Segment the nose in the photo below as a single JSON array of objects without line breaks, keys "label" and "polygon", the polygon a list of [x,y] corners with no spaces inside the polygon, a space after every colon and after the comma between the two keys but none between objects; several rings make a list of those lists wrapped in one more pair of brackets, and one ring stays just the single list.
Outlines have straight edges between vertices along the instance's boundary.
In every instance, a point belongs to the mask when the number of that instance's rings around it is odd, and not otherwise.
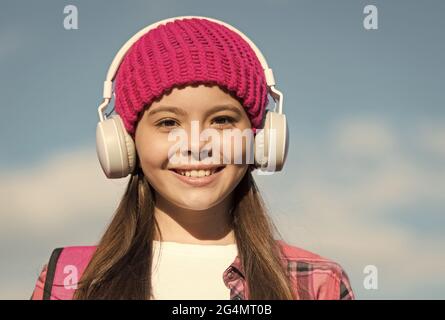
[{"label": "nose", "polygon": [[185,147],[183,151],[182,150],[184,157],[185,155],[188,159],[190,157],[197,161],[201,161],[208,157],[212,157],[212,146],[210,142],[211,141],[201,141],[200,137],[189,136],[189,142],[186,149]]},{"label": "nose", "polygon": [[212,142],[212,138],[202,132],[206,128],[200,128],[198,121],[192,121],[191,125],[190,130],[187,130],[187,144],[181,148],[181,156],[189,161],[193,158],[193,161],[202,161],[205,159],[213,156]]}]

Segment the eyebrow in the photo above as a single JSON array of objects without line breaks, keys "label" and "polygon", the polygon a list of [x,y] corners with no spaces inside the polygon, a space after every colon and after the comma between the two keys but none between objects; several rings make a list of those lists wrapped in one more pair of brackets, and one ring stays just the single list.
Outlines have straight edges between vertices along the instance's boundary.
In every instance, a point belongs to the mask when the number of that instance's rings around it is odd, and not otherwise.
[{"label": "eyebrow", "polygon": [[[178,107],[165,105],[162,105],[158,107],[149,111],[147,116],[150,116],[160,112],[170,112],[184,116],[188,115],[187,114],[185,110],[184,112],[184,109]],[[206,115],[220,111],[229,110],[234,112],[241,116],[242,115],[241,111],[237,107],[230,104],[224,104],[222,105],[216,105],[214,106],[210,109],[206,111],[205,115]]]}]

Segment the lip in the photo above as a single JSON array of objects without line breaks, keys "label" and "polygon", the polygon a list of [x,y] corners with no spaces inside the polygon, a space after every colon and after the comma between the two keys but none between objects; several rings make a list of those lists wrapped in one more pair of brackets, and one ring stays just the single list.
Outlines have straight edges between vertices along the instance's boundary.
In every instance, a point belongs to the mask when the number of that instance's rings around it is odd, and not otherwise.
[{"label": "lip", "polygon": [[198,170],[196,171],[203,170],[211,170],[216,169],[221,167],[225,167],[225,165],[219,164],[221,165],[207,164],[201,164],[197,165],[189,165],[178,167],[169,168],[172,170],[181,170],[185,171]]},{"label": "lip", "polygon": [[170,171],[181,181],[191,186],[196,187],[202,187],[210,184],[218,178],[221,174],[224,171],[225,167],[223,169],[211,175],[199,178],[200,177],[190,177],[184,176],[178,173],[173,170],[168,170]]}]

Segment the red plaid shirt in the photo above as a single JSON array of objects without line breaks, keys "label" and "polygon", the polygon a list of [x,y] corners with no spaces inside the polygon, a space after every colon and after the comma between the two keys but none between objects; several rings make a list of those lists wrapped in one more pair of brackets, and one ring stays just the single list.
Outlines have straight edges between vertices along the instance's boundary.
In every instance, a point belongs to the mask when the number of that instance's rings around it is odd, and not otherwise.
[{"label": "red plaid shirt", "polygon": [[[331,260],[295,246],[288,245],[283,240],[278,240],[282,248],[284,255],[281,257],[283,262],[287,267],[288,274],[294,293],[298,299],[307,300],[350,300],[355,299],[353,291],[347,274],[339,264]],[[238,255],[230,266],[223,273],[223,277],[226,287],[230,289],[230,300],[245,300],[249,299],[248,287],[246,281],[240,261],[240,257]],[[44,298],[44,289],[47,279],[48,265],[58,265],[56,269],[51,271],[53,278],[57,270],[64,270],[63,266],[59,266],[56,261],[52,261],[44,265],[36,284],[31,299],[34,300],[40,300]],[[60,291],[60,285],[56,290],[52,289],[48,295],[50,299],[71,299],[74,291]],[[76,247],[79,248],[91,248],[94,252],[95,247]],[[80,277],[83,270],[80,270],[79,277]]]}]

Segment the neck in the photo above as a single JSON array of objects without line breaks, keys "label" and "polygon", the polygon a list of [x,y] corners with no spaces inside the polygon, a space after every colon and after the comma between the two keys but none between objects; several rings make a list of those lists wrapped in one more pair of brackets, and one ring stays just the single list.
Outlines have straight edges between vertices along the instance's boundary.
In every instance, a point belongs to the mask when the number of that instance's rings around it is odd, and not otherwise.
[{"label": "neck", "polygon": [[[231,206],[232,202],[230,197],[213,207],[203,210],[195,210],[179,207],[162,198],[157,193],[154,214],[162,235],[162,241],[196,244],[221,245],[232,244],[236,243],[234,232],[232,225]],[[156,231],[155,236],[155,240],[161,241],[159,235]]]}]

